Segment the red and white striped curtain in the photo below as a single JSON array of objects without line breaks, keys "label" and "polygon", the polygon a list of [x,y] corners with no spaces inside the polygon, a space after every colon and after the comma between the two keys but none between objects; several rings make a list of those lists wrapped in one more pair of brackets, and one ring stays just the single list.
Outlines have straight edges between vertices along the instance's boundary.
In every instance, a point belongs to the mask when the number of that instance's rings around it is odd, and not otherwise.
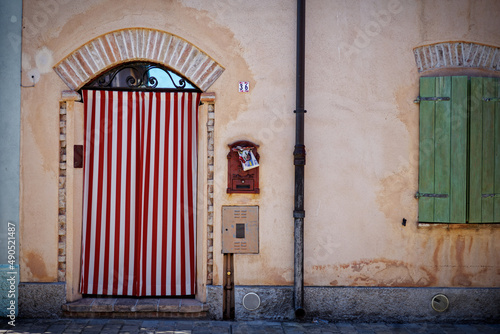
[{"label": "red and white striped curtain", "polygon": [[197,142],[197,112],[200,97],[199,93],[127,92],[90,90],[83,92],[85,107],[85,142],[81,290],[83,294],[151,296],[191,295],[195,293],[196,194]]}]

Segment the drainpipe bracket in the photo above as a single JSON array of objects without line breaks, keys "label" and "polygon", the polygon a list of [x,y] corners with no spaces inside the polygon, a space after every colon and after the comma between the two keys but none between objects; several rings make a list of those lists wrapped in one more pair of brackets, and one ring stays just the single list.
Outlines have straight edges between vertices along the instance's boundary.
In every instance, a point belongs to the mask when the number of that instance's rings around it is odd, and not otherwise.
[{"label": "drainpipe bracket", "polygon": [[307,110],[303,109],[297,109],[299,110],[294,110],[294,113],[307,113]]},{"label": "drainpipe bracket", "polygon": [[299,157],[295,157],[294,160],[294,165],[297,166],[305,166],[306,164],[305,155],[303,158]]},{"label": "drainpipe bracket", "polygon": [[293,153],[294,157],[294,165],[305,165],[306,163],[306,154],[305,145],[295,145],[295,148]]},{"label": "drainpipe bracket", "polygon": [[305,218],[305,210],[294,210],[293,215],[294,218]]}]

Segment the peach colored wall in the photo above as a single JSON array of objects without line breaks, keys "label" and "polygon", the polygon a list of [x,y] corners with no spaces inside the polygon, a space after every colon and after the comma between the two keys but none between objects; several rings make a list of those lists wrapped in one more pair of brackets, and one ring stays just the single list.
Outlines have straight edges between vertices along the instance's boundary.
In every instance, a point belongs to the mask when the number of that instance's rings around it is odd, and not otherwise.
[{"label": "peach colored wall", "polygon": [[[320,0],[307,2],[306,62],[306,148],[305,285],[446,286],[499,286],[500,246],[494,241],[500,237],[500,229],[495,227],[451,228],[418,226],[416,193],[418,173],[418,106],[412,103],[418,92],[418,74],[412,49],[420,45],[446,41],[470,41],[500,47],[500,2],[493,0],[427,1],[339,1]],[[44,2],[24,0],[23,83],[30,84],[30,76],[35,74],[36,86],[22,90],[21,209],[21,281],[57,281],[57,248],[59,141],[59,102],[62,91],[68,88],[51,68],[74,50],[94,38],[114,30],[135,27],[153,28],[177,35],[205,52],[225,68],[225,72],[208,90],[216,93],[215,156],[214,284],[222,284],[221,205],[260,205],[260,254],[235,256],[235,283],[249,285],[290,285],[293,281],[293,165],[295,89],[295,49],[296,11],[294,1],[209,1],[197,0],[167,1],[57,0]],[[242,139],[260,144],[260,195],[226,195],[226,164],[227,144]],[[238,81],[250,81],[250,93],[237,93]],[[409,219],[406,228],[400,224],[403,218]],[[51,3],[52,7],[42,8],[41,3]]]}]

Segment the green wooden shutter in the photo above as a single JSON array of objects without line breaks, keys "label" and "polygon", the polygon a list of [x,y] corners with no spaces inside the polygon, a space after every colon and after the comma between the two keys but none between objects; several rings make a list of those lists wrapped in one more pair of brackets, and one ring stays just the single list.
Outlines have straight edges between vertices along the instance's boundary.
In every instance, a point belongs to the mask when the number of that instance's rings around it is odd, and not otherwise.
[{"label": "green wooden shutter", "polygon": [[499,79],[493,78],[471,78],[471,107],[470,130],[470,161],[469,165],[470,175],[469,204],[470,202],[469,217],[469,223],[491,223],[500,222],[500,104],[498,100],[500,96],[500,90]]},{"label": "green wooden shutter", "polygon": [[419,222],[456,223],[465,223],[466,219],[467,143],[467,77],[422,77],[420,81],[420,134],[419,157]]}]

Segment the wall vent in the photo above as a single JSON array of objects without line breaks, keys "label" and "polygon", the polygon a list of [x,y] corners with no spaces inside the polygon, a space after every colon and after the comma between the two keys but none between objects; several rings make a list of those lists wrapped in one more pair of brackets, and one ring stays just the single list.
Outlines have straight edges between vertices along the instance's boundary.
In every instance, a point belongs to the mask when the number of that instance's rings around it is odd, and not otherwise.
[{"label": "wall vent", "polygon": [[243,298],[242,303],[244,307],[248,310],[252,311],[255,310],[260,307],[261,302],[260,298],[256,293],[250,292],[251,293],[247,293]]},{"label": "wall vent", "polygon": [[438,294],[434,296],[431,301],[431,305],[434,310],[438,312],[443,312],[447,310],[449,306],[449,301],[448,297],[443,294]]}]

